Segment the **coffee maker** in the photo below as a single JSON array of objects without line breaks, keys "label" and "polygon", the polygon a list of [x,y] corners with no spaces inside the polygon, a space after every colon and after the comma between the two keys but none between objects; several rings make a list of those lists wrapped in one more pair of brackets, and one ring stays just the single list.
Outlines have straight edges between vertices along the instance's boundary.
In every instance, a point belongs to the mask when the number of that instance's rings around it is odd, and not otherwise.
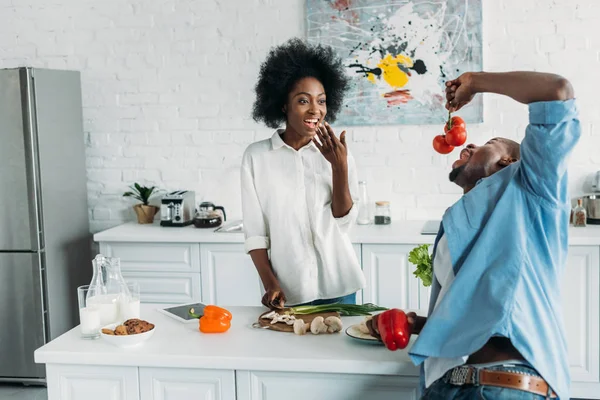
[{"label": "coffee maker", "polygon": [[178,191],[171,192],[163,196],[161,202],[161,226],[180,227],[186,226],[193,223],[195,202],[195,192],[193,191],[180,190]]}]

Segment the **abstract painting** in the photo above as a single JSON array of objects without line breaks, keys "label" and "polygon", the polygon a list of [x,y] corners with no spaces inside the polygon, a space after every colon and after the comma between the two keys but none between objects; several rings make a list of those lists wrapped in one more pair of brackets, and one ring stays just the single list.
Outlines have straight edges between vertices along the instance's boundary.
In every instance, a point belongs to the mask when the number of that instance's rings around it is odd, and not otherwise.
[{"label": "abstract painting", "polygon": [[[351,88],[346,97],[344,106],[338,117],[338,123],[349,126],[399,124],[433,124],[444,123],[449,113],[445,110],[444,83],[467,71],[480,71],[482,67],[482,0],[307,0],[307,26],[309,43],[331,45],[341,57],[351,80]],[[477,96],[471,104],[458,112],[468,122],[482,122],[483,108],[481,96]]]}]

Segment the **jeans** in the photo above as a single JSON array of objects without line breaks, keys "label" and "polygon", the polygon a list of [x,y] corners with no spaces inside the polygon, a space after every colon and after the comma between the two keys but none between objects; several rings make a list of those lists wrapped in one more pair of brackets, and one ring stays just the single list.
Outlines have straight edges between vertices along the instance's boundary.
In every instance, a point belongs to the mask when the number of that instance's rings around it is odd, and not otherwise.
[{"label": "jeans", "polygon": [[321,305],[337,303],[342,304],[356,304],[356,293],[353,293],[348,295],[340,297],[328,299],[320,299],[312,301],[307,303],[300,304],[298,304],[303,306],[306,305]]},{"label": "jeans", "polygon": [[[521,390],[482,385],[466,385],[460,386],[446,383],[443,377],[433,383],[430,387],[426,389],[421,398],[423,400],[469,400],[474,399],[493,400],[541,400],[546,399],[546,396],[542,396]],[[533,376],[540,377],[536,370],[528,366],[522,365],[507,366],[499,365],[500,366],[485,367],[486,370],[513,372],[522,372]]]}]

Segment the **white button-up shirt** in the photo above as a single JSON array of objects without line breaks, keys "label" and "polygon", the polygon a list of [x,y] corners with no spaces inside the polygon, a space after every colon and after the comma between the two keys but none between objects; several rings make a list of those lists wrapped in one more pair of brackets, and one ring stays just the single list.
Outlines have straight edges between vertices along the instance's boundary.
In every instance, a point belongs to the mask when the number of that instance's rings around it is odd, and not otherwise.
[{"label": "white button-up shirt", "polygon": [[[328,299],[351,294],[364,287],[365,279],[347,233],[357,217],[357,207],[353,206],[348,214],[340,218],[334,218],[331,207],[332,199],[332,172],[331,165],[312,142],[297,151],[285,144],[280,135],[284,131],[278,130],[271,138],[251,144],[244,153],[241,170],[243,221],[245,237],[245,250],[249,252],[256,249],[270,249],[271,264],[289,304],[297,304],[320,299]],[[354,159],[348,154],[349,191],[356,205],[358,186]]]}]

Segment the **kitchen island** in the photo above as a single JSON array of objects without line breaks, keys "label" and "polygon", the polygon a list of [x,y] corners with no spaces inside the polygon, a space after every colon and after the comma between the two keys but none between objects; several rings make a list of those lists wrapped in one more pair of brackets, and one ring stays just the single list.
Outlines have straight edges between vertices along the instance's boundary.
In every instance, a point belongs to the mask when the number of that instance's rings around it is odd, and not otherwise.
[{"label": "kitchen island", "polygon": [[[128,223],[93,235],[103,254],[120,258],[124,278],[140,283],[142,302],[167,305],[197,301],[226,306],[260,306],[263,289],[254,265],[244,250],[243,233],[222,233],[192,227],[178,228],[164,228],[157,224],[147,225]],[[570,370],[572,382],[572,397],[600,399],[600,225],[569,229],[569,253],[562,281],[563,314],[568,345]],[[350,236],[366,280],[366,287],[357,293],[357,303],[373,303],[387,307],[419,310],[419,314],[426,315],[429,303],[429,290],[413,275],[414,267],[408,260],[408,254],[417,245],[433,243],[435,236],[421,234],[425,221],[396,221],[384,227],[380,225],[355,226]]]},{"label": "kitchen island", "polygon": [[231,329],[223,334],[201,334],[196,322],[184,324],[161,313],[152,306],[142,305],[142,318],[156,325],[154,335],[146,342],[136,347],[120,349],[102,340],[82,340],[77,327],[37,350],[34,361],[46,364],[49,400],[160,400],[216,399],[229,400],[265,400],[284,399],[289,400],[418,399],[418,370],[409,359],[407,351],[392,352],[377,344],[361,342],[346,335],[345,328],[361,321],[363,317],[343,317],[344,329],[341,333],[326,335],[299,335],[254,328],[250,326],[265,309],[261,307],[231,307],[233,317]]}]

